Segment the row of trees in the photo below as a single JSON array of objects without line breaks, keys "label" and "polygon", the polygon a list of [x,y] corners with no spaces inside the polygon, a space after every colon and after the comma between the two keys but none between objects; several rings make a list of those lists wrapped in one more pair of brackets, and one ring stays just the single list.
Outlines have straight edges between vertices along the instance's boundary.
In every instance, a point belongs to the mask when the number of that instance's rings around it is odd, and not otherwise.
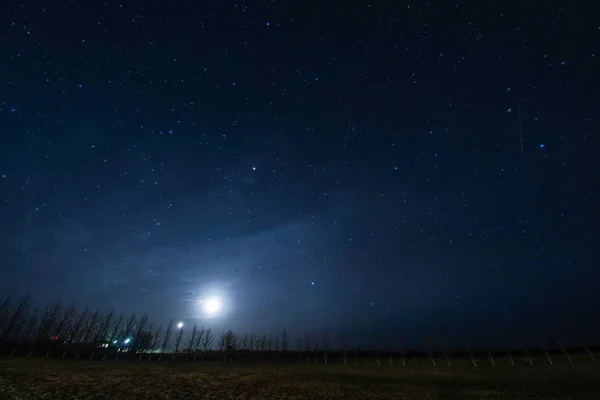
[{"label": "row of trees", "polygon": [[[329,334],[324,331],[317,335],[297,337],[295,349],[290,349],[288,335],[285,329],[277,335],[257,334],[239,334],[229,330],[216,334],[211,329],[196,325],[187,327],[172,320],[166,325],[151,322],[146,314],[138,317],[135,313],[128,316],[116,314],[114,310],[107,312],[87,309],[78,310],[74,307],[64,307],[57,303],[41,309],[34,308],[30,296],[17,299],[6,297],[0,301],[0,353],[5,354],[49,357],[54,356],[96,359],[118,358],[157,359],[183,359],[191,361],[210,359],[218,359],[226,361],[273,361],[291,359],[308,363],[329,363],[328,357],[335,357],[345,364],[357,363],[357,357],[372,356],[379,366],[383,363],[406,365],[409,357],[428,358],[435,367],[437,357],[450,367],[452,358],[465,358],[477,368],[477,359],[483,358],[495,366],[494,356],[509,357],[511,365],[516,365],[511,351],[497,352],[468,349],[462,352],[432,351],[428,344],[429,351],[425,353],[381,351],[374,348],[366,353],[356,348],[350,349],[345,335],[340,335],[336,352],[331,351]],[[552,363],[552,351],[543,346],[536,352]],[[527,365],[533,365],[532,351],[523,350],[520,355]],[[596,362],[594,353],[587,345],[581,350],[586,352],[592,362]],[[565,346],[558,346],[559,350],[571,364],[571,357]]]},{"label": "row of trees", "polygon": [[250,334],[240,335],[229,330],[216,335],[211,328],[195,325],[189,328],[171,320],[167,325],[151,322],[146,314],[139,317],[134,313],[128,316],[118,314],[113,310],[106,312],[88,309],[78,310],[74,306],[64,307],[57,303],[41,309],[34,308],[30,296],[17,299],[6,297],[0,300],[0,352],[14,354],[26,352],[30,356],[43,352],[47,357],[54,353],[58,347],[62,352],[62,358],[74,351],[76,358],[80,358],[83,352],[89,353],[91,359],[101,354],[104,359],[112,353],[136,353],[140,358],[146,355],[150,358],[156,353],[160,359],[167,353],[179,354],[184,353],[190,358],[204,357],[201,353],[216,351],[229,354],[238,351],[263,353],[288,351],[287,333],[284,329],[282,335]]}]

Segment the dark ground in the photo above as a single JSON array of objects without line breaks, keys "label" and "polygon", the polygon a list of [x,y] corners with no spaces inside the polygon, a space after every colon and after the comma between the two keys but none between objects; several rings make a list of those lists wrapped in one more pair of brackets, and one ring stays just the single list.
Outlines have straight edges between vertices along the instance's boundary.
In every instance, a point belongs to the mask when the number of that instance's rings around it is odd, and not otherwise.
[{"label": "dark ground", "polygon": [[425,365],[404,367],[400,366],[286,365],[256,365],[156,362],[51,360],[40,358],[1,358],[0,363],[0,398],[5,399],[244,399],[494,399],[600,399],[600,375],[598,365],[537,365],[533,367],[485,366],[474,368],[467,365],[448,367]]}]

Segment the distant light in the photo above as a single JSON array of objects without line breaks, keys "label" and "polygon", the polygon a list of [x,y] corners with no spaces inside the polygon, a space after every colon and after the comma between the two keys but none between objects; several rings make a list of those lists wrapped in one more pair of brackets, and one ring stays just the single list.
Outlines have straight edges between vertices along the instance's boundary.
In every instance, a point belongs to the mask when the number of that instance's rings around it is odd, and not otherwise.
[{"label": "distant light", "polygon": [[177,325],[178,330],[179,329],[182,329],[184,325],[184,324],[183,322],[179,322]]},{"label": "distant light", "polygon": [[114,339],[113,344],[117,344],[118,342],[119,341],[115,340]]},{"label": "distant light", "polygon": [[545,144],[543,143],[538,146],[541,148],[545,148]]},{"label": "distant light", "polygon": [[129,344],[131,340],[131,339],[128,338],[124,340],[124,342],[125,344]]}]

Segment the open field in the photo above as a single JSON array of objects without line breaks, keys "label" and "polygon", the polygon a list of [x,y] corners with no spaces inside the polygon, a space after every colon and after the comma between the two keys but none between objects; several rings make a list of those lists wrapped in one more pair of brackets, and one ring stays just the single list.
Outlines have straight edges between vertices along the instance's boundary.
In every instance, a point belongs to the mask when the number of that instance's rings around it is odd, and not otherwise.
[{"label": "open field", "polygon": [[272,365],[254,365],[199,363],[57,360],[34,358],[2,358],[0,362],[0,398],[7,399],[208,399],[452,399],[597,399],[600,394],[600,374],[597,365],[563,365],[527,367],[466,368],[421,366],[409,367]]}]

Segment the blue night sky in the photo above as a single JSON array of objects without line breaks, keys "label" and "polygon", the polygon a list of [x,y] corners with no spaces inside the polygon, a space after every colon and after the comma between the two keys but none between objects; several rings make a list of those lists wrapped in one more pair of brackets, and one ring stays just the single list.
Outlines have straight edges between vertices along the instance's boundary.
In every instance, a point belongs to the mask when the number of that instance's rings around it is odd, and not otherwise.
[{"label": "blue night sky", "polygon": [[[32,294],[40,306],[53,302],[147,314],[158,322],[171,318],[247,332],[288,331],[301,334],[322,329],[351,332],[357,337],[396,332],[415,342],[425,331],[459,337],[482,335],[572,337],[574,332],[597,336],[600,275],[598,248],[600,177],[600,28],[584,4],[458,1],[368,2],[255,1],[235,2],[64,2],[3,4],[0,23],[0,294]],[[198,300],[219,295],[225,308],[213,319],[203,315]]]}]

